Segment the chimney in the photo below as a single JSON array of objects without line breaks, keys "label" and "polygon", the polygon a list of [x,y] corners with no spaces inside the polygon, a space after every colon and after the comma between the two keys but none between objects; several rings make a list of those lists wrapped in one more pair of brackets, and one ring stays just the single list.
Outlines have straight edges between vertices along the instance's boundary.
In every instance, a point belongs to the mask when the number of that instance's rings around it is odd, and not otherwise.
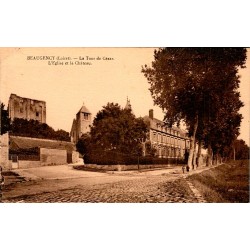
[{"label": "chimney", "polygon": [[149,112],[149,118],[151,119],[155,118],[153,116],[153,109],[150,109]]}]

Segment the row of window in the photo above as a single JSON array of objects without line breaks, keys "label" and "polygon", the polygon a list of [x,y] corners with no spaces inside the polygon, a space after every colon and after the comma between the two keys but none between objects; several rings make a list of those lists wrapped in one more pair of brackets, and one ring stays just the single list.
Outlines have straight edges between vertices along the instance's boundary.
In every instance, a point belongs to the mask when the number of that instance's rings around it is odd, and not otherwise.
[{"label": "row of window", "polygon": [[179,145],[180,146],[185,147],[185,140],[183,139],[171,137],[167,135],[162,134],[154,132],[151,131],[151,140],[154,142],[162,143],[167,144]]},{"label": "row of window", "polygon": [[159,157],[183,157],[184,155],[184,150],[179,149],[181,148],[167,147],[154,147],[156,148],[156,152]]},{"label": "row of window", "polygon": [[172,128],[167,127],[162,125],[158,123],[159,124],[156,124],[157,129],[161,131],[172,135],[179,136],[180,136],[180,132],[176,130],[175,130]]}]

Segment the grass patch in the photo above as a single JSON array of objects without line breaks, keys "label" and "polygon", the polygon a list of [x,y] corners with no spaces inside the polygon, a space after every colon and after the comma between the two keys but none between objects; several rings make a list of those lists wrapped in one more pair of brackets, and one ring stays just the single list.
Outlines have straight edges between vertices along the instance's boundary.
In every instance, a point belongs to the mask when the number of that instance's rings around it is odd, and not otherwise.
[{"label": "grass patch", "polygon": [[196,202],[196,198],[194,198],[194,195],[192,191],[187,183],[184,179],[180,178],[181,179],[178,179],[173,182],[168,182],[164,183],[163,187],[165,191],[166,192],[174,197],[176,197],[176,196],[191,200],[192,200],[195,202]]},{"label": "grass patch", "polygon": [[249,203],[249,160],[241,160],[227,163],[215,168],[204,171],[202,173],[193,175],[188,177],[188,178],[199,191],[208,202],[234,202]]}]

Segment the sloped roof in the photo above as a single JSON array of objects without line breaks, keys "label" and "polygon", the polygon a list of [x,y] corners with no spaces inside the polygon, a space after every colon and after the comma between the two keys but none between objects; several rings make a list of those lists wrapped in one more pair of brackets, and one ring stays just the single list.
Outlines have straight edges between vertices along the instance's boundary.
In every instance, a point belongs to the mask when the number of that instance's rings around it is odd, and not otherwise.
[{"label": "sloped roof", "polygon": [[78,110],[78,114],[80,112],[87,113],[91,114],[91,112],[87,109],[85,105],[83,103],[83,105],[79,111]]},{"label": "sloped roof", "polygon": [[[166,127],[166,124],[162,121],[158,119],[154,118],[152,120],[149,116],[145,116],[142,118],[146,121],[153,121],[150,124],[151,127],[153,122],[154,125],[160,124],[159,125]],[[186,131],[175,126],[172,126],[171,129],[177,131],[181,133],[179,134],[183,137],[186,137]]]},{"label": "sloped roof", "polygon": [[20,148],[24,149],[31,148],[37,148],[35,147],[42,148],[61,149],[63,149],[71,152],[72,151],[76,150],[74,144],[70,142],[63,141],[59,141],[46,139],[33,138],[16,136],[10,136],[10,149],[16,149]]}]

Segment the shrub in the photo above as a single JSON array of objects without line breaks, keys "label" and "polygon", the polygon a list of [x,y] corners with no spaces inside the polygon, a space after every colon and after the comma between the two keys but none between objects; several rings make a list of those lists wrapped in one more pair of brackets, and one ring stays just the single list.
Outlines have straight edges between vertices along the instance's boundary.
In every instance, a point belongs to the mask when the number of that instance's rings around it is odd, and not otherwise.
[{"label": "shrub", "polygon": [[115,151],[107,151],[98,150],[94,151],[91,151],[91,153],[87,153],[84,157],[84,162],[88,164],[109,165],[134,165],[138,164],[138,159],[140,165],[151,165],[157,164],[161,165],[168,164],[184,164],[184,159],[166,158],[159,158],[152,156],[146,156],[144,157],[135,155],[136,154],[127,154]]}]

